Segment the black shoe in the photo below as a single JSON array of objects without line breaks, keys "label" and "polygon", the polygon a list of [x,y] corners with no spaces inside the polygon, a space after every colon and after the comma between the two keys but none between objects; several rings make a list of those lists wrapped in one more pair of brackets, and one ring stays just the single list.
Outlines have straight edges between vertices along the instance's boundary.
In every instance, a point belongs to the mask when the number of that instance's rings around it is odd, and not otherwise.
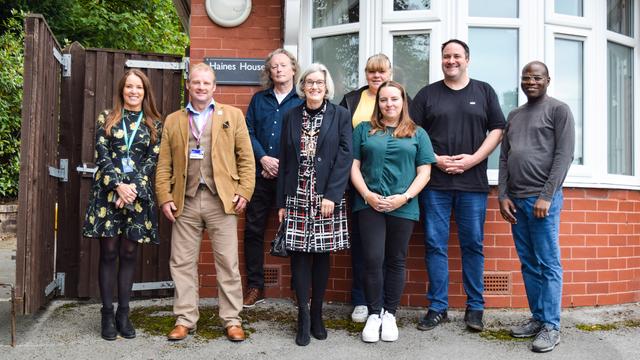
[{"label": "black shoe", "polygon": [[123,337],[127,339],[132,339],[136,337],[136,333],[135,329],[130,321],[129,316],[129,308],[121,307],[119,306],[116,312],[115,319],[116,326],[117,330],[121,335]]},{"label": "black shoe", "polygon": [[305,305],[301,306],[299,303],[298,317],[297,328],[297,332],[295,341],[297,345],[302,346],[307,346],[310,342],[310,317],[309,308]]},{"label": "black shoe", "polygon": [[449,320],[446,310],[439,312],[429,309],[427,313],[419,322],[417,329],[424,331],[433,329],[441,323],[450,321]]},{"label": "black shoe", "polygon": [[472,310],[467,308],[465,312],[464,321],[468,328],[472,330],[480,332],[484,330],[484,325],[482,320],[483,316],[483,310]]},{"label": "black shoe", "polygon": [[117,337],[117,333],[115,325],[114,315],[113,308],[109,309],[101,308],[101,337],[106,340],[111,341],[115,340]]},{"label": "black shoe", "polygon": [[319,340],[325,340],[327,337],[327,333],[322,317],[322,309],[320,305],[319,310],[312,305],[311,316],[311,335],[315,338]]}]

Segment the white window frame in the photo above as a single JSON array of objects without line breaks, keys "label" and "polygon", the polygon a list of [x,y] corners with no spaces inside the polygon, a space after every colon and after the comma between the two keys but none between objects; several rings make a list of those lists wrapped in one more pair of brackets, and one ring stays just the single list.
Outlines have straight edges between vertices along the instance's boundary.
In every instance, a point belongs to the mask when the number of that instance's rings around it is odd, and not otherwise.
[{"label": "white window frame", "polygon": [[393,0],[382,0],[382,23],[399,22],[403,23],[410,22],[419,22],[421,23],[426,22],[441,21],[441,16],[440,12],[442,7],[442,0],[432,0],[430,10],[413,10],[393,11]]},{"label": "white window frame", "polygon": [[[587,104],[591,104],[590,99],[594,99],[597,95],[597,84],[603,77],[606,81],[606,75],[603,71],[598,74],[587,72],[595,67],[596,62],[593,57],[587,55],[593,53],[592,31],[586,29],[551,25],[547,25],[545,32],[545,63],[549,69],[551,80],[548,90],[549,96],[554,96],[555,90],[554,76],[557,72],[555,66],[555,39],[563,39],[577,41],[581,41],[583,45],[583,117],[582,122],[583,164],[572,164],[567,177],[585,178],[589,179],[599,175],[598,166],[598,150],[596,146],[587,146],[587,144],[597,144],[599,140],[598,135],[606,132],[606,124],[598,123],[597,119],[606,118],[606,111],[587,109]],[[526,96],[520,91],[526,102]],[[602,109],[599,105],[595,107]]]},{"label": "white window frame", "polygon": [[[296,52],[302,67],[308,66],[312,58],[312,39],[317,37],[355,33],[359,34],[359,85],[365,85],[364,66],[368,56],[380,52],[388,53],[393,63],[392,36],[416,33],[430,33],[430,54],[429,81],[433,83],[444,78],[440,69],[440,44],[450,38],[457,38],[468,42],[469,27],[503,28],[518,29],[518,45],[519,69],[532,60],[543,60],[549,67],[552,79],[549,90],[550,96],[554,94],[555,52],[555,38],[579,39],[583,41],[584,81],[583,147],[584,163],[572,165],[565,183],[566,187],[577,187],[640,190],[640,151],[640,0],[634,0],[634,38],[607,30],[606,17],[606,1],[584,0],[583,16],[556,14],[554,0],[535,1],[518,0],[518,18],[489,18],[468,16],[468,0],[432,0],[431,9],[424,11],[392,11],[393,0],[360,0],[360,23],[311,29],[311,0],[285,0],[285,47]],[[634,60],[634,112],[633,116],[634,138],[634,175],[608,174],[607,168],[608,150],[606,134],[608,130],[607,107],[607,42],[613,42],[632,48]],[[497,184],[497,169],[487,171],[491,185]],[[518,84],[518,106],[527,101]],[[470,67],[473,67],[474,50],[472,47]]]},{"label": "white window frame", "polygon": [[440,22],[424,22],[412,23],[397,23],[387,24],[382,26],[382,47],[381,52],[385,53],[394,64],[393,53],[393,36],[402,35],[429,34],[429,78],[430,84],[439,78],[433,75],[436,75],[442,78],[442,74],[440,70],[440,61],[433,61],[440,58],[440,45],[441,41],[440,28]]},{"label": "white window frame", "polygon": [[545,23],[549,25],[554,25],[569,26],[573,28],[581,28],[590,29],[593,27],[594,21],[595,1],[591,0],[583,0],[583,16],[575,16],[557,13],[555,11],[555,0],[545,0]]}]

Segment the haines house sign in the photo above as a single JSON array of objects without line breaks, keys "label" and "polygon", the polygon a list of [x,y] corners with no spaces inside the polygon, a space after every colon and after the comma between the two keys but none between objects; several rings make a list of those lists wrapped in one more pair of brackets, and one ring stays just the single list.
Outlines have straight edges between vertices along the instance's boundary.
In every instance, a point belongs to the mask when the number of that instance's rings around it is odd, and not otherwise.
[{"label": "haines house sign", "polygon": [[205,7],[208,15],[212,21],[221,26],[226,27],[234,27],[240,25],[247,19],[251,12],[251,6],[252,8],[251,0],[205,0]]},{"label": "haines house sign", "polygon": [[264,59],[246,58],[221,58],[205,57],[204,62],[210,65],[215,72],[216,76],[216,83],[224,85],[261,85],[260,75],[264,68]]}]

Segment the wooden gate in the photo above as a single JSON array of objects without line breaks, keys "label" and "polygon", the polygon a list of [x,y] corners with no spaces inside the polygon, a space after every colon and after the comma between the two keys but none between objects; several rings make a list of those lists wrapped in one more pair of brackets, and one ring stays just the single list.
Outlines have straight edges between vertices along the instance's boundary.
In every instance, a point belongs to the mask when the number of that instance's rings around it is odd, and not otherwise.
[{"label": "wooden gate", "polygon": [[[119,80],[128,67],[136,67],[144,71],[150,80],[159,110],[163,117],[180,108],[183,85],[182,60],[180,56],[99,49],[86,49],[75,42],[61,52],[43,17],[36,15],[26,18],[23,115],[21,155],[20,200],[18,225],[17,290],[25,313],[33,312],[46,303],[46,294],[55,289],[66,297],[99,297],[97,270],[99,244],[97,240],[82,237],[82,226],[92,180],[93,173],[86,171],[94,166],[95,125],[98,113],[110,107]],[[170,224],[161,216],[159,246],[148,245],[140,247],[135,283],[161,282],[170,280],[168,264],[170,244]],[[47,174],[48,166],[59,167],[60,161],[67,164],[66,181],[61,181]],[[57,238],[54,238],[54,219],[56,200],[58,205]],[[57,48],[64,65],[53,59],[51,47]],[[143,296],[167,294],[163,291],[143,292]]]},{"label": "wooden gate", "polygon": [[29,16],[25,21],[25,32],[24,91],[22,107],[20,180],[19,187],[19,201],[17,230],[16,285],[16,306],[19,312],[30,313],[34,312],[46,302],[45,288],[55,279],[55,252],[54,229],[57,180],[48,174],[49,165],[55,168],[60,166],[57,155],[57,139],[59,123],[59,104],[61,67],[57,59],[62,59],[60,47],[42,16]]}]

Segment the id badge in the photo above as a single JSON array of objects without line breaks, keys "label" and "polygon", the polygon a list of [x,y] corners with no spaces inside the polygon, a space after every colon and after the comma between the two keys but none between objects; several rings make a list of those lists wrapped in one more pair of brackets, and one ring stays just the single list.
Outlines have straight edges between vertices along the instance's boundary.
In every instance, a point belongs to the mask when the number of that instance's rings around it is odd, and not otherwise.
[{"label": "id badge", "polygon": [[122,159],[122,168],[123,172],[128,173],[133,172],[133,161],[129,158],[127,157]]},{"label": "id badge", "polygon": [[191,149],[189,158],[192,159],[203,159],[204,157],[204,150],[202,149]]}]

